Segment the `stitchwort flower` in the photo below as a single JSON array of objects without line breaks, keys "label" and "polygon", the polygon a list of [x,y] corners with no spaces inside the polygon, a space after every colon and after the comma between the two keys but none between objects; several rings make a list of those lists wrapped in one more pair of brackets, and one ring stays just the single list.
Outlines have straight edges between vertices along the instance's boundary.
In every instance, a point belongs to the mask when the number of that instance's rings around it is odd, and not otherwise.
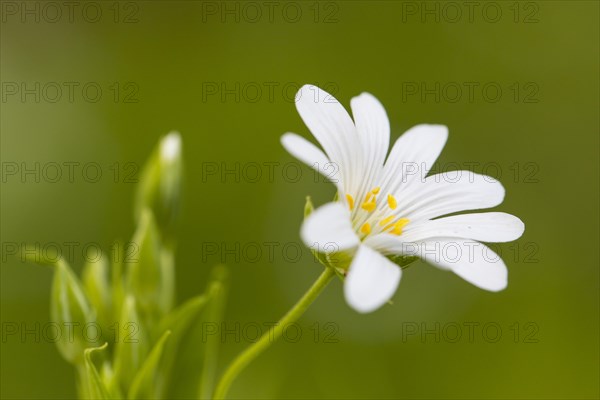
[{"label": "stitchwort flower", "polygon": [[516,216],[499,212],[476,213],[447,216],[458,212],[495,207],[503,201],[505,190],[496,179],[467,171],[456,171],[427,176],[447,141],[448,129],[441,125],[419,125],[410,129],[395,142],[389,154],[390,126],[385,109],[373,95],[364,93],[350,100],[354,121],[344,108],[333,96],[315,86],[307,85],[299,90],[295,101],[299,114],[324,151],[295,133],[285,133],[280,140],[288,152],[325,176],[337,186],[336,200],[317,209],[305,218],[300,234],[305,244],[321,255],[320,259],[344,277],[344,294],[349,305],[361,313],[372,312],[390,300],[399,284],[403,267],[418,257],[439,268],[451,271],[480,288],[491,291],[503,290],[507,284],[507,268],[501,258],[481,242],[506,242],[520,238],[525,226]]}]

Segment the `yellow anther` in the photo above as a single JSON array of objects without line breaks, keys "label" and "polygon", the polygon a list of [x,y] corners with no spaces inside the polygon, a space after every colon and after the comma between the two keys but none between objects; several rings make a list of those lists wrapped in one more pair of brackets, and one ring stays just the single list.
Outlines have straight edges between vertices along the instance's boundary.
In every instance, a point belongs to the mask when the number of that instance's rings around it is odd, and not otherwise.
[{"label": "yellow anther", "polygon": [[396,226],[402,227],[401,228],[405,226],[410,222],[409,219],[405,218],[401,218],[395,223],[395,227]]},{"label": "yellow anther", "polygon": [[374,211],[376,207],[376,203],[373,201],[365,201],[360,207],[369,212],[370,212]]},{"label": "yellow anther", "polygon": [[350,210],[352,210],[354,207],[354,200],[352,196],[348,194],[346,194],[346,198],[348,202]]},{"label": "yellow anther", "polygon": [[387,199],[388,204],[390,208],[391,209],[393,210],[397,208],[397,202],[394,196],[390,194],[388,194]]},{"label": "yellow anther", "polygon": [[382,226],[388,225],[395,217],[395,216],[391,215],[393,216],[389,216],[379,222],[379,225]]},{"label": "yellow anther", "polygon": [[371,227],[369,223],[366,223],[362,225],[360,229],[361,233],[367,234],[368,235],[371,231]]},{"label": "yellow anther", "polygon": [[403,227],[408,224],[409,220],[410,219],[405,218],[401,218],[395,223],[394,224],[392,231],[392,233],[397,235],[401,235]]},{"label": "yellow anther", "polygon": [[379,193],[380,191],[380,187],[374,187],[376,188],[372,189],[371,193],[375,194],[375,195]]}]

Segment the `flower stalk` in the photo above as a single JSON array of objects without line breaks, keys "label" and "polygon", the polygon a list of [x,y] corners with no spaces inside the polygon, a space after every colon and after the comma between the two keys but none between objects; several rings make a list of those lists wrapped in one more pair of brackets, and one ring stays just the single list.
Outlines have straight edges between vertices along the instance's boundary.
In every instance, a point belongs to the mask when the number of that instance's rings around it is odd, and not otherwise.
[{"label": "flower stalk", "polygon": [[327,267],[299,301],[272,327],[256,342],[240,354],[229,366],[221,378],[215,390],[214,399],[224,399],[231,384],[243,369],[275,341],[282,335],[284,329],[288,324],[296,322],[316,299],[329,283],[336,274],[333,269]]}]

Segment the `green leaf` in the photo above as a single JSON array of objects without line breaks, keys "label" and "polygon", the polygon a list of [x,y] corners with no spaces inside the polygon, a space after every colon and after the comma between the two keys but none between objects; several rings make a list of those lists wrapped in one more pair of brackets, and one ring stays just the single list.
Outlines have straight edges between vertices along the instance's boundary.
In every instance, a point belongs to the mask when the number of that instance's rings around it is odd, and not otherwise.
[{"label": "green leaf", "polygon": [[171,377],[164,397],[172,399],[185,398],[209,398],[213,389],[218,350],[221,340],[220,330],[223,317],[227,283],[227,269],[223,266],[219,266],[214,269],[212,275],[213,277],[204,295],[193,300],[197,301],[194,313],[191,305],[187,305],[185,314],[182,307],[180,317],[185,317],[187,328],[181,332],[171,372]]},{"label": "green leaf", "polygon": [[[207,313],[208,321],[212,321],[221,323],[223,320],[227,295],[228,272],[225,266],[221,265],[214,268],[212,273],[213,279],[208,288],[208,295],[210,299],[208,306]],[[221,336],[212,335],[207,338],[202,373],[201,371],[200,381],[198,389],[198,398],[203,399],[207,399],[212,398],[215,383],[219,349],[221,342]]]},{"label": "green leaf", "polygon": [[169,329],[172,333],[168,342],[166,343],[163,357],[160,367],[160,375],[165,378],[157,382],[160,394],[164,394],[172,376],[177,372],[173,368],[180,345],[181,341],[200,312],[206,305],[208,300],[207,296],[203,294],[189,300],[168,314],[159,325],[159,330],[163,330]]},{"label": "green leaf", "polygon": [[163,348],[167,340],[171,334],[171,331],[167,330],[156,343],[135,377],[130,387],[127,398],[132,400],[158,398],[159,396],[158,390],[156,382],[158,378],[159,362],[163,353]]},{"label": "green leaf", "polygon": [[85,382],[82,383],[87,385],[87,396],[92,399],[110,399],[112,398],[91,358],[93,352],[104,350],[108,347],[108,343],[98,347],[89,348],[84,350],[85,366]]},{"label": "green leaf", "polygon": [[136,308],[136,303],[134,297],[130,295],[126,297],[121,314],[121,318],[119,322],[115,340],[116,346],[114,362],[116,375],[119,379],[122,388],[128,388],[147,355],[149,350],[149,339],[146,328],[141,321]]}]

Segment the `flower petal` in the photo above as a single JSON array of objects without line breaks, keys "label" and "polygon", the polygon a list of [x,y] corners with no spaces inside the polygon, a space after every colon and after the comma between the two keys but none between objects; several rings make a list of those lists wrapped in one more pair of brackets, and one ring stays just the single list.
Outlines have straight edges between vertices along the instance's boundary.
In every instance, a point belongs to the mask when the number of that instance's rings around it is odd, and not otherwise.
[{"label": "flower petal", "polygon": [[301,229],[301,238],[308,247],[323,253],[333,253],[353,248],[357,246],[360,242],[352,227],[350,217],[350,213],[341,202],[331,202],[317,209],[306,218]]},{"label": "flower petal", "polygon": [[426,178],[425,182],[413,185],[410,189],[397,194],[398,200],[397,214],[407,218],[412,221],[425,220],[461,211],[490,208],[498,205],[503,202],[505,191],[503,187],[496,179],[487,176],[476,174],[470,171],[455,171],[434,175]]},{"label": "flower petal", "polygon": [[439,237],[469,239],[486,242],[509,242],[517,239],[524,233],[524,224],[520,219],[510,214],[499,212],[490,212],[488,213],[468,214],[452,216],[439,219],[426,221],[415,225],[414,227],[409,226],[402,235],[402,240],[406,242],[412,242],[423,241],[432,238],[441,238]]},{"label": "flower petal", "polygon": [[358,250],[350,266],[349,271],[344,284],[344,292],[346,300],[350,306],[359,312],[364,313],[372,312],[383,305],[392,297],[396,290],[400,281],[401,275],[401,269],[396,265],[381,254],[365,245],[361,245]]},{"label": "flower petal", "polygon": [[478,242],[447,239],[433,242],[425,242],[422,246],[431,248],[433,246],[437,247],[437,251],[432,252],[423,250],[422,258],[428,262],[443,269],[449,269],[465,280],[482,289],[495,292],[505,289],[507,285],[507,276],[508,274],[506,266],[502,259],[488,247]]},{"label": "flower petal", "polygon": [[372,95],[368,93],[363,93],[351,100],[351,107],[356,127],[359,137],[364,156],[366,172],[358,193],[363,193],[373,188],[375,181],[381,173],[389,147],[390,133],[390,123],[383,105]]},{"label": "flower petal", "polygon": [[362,169],[362,153],[358,136],[355,126],[349,114],[339,102],[332,95],[313,85],[304,85],[296,95],[296,107],[301,117],[313,135],[321,145],[330,159],[340,170],[341,178],[345,188],[345,193],[355,193],[359,180],[355,177],[360,177]]},{"label": "flower petal", "polygon": [[293,156],[304,163],[317,171],[340,188],[342,187],[338,169],[327,157],[324,152],[312,143],[297,134],[287,132],[281,138],[281,143],[286,150]]},{"label": "flower petal", "polygon": [[416,256],[439,268],[452,271],[467,281],[480,288],[491,291],[498,291],[504,289],[507,284],[507,268],[501,258],[487,246],[476,241],[448,238],[442,238],[420,242],[403,242],[400,238],[385,234],[381,234],[372,238],[368,238],[363,245],[371,246],[386,254],[400,254],[408,256]]},{"label": "flower petal", "polygon": [[392,193],[397,192],[400,187],[406,187],[414,181],[423,181],[432,167],[445,145],[448,135],[448,130],[446,126],[440,125],[421,124],[411,128],[397,139],[386,162],[383,173],[382,186],[383,191],[387,193]]}]

